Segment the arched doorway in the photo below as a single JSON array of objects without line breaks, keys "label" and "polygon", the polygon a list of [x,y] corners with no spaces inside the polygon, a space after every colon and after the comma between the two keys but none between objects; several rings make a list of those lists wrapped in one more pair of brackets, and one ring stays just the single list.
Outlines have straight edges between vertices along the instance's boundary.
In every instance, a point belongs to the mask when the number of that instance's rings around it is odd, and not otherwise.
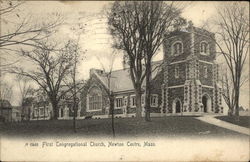
[{"label": "arched doorway", "polygon": [[173,106],[172,107],[173,113],[181,113],[182,109],[181,110],[182,105],[180,99],[175,99],[173,102]]},{"label": "arched doorway", "polygon": [[176,113],[180,113],[181,111],[181,107],[179,99],[176,103]]},{"label": "arched doorway", "polygon": [[202,96],[203,111],[203,112],[207,113],[211,111],[211,99],[209,95],[205,94]]}]

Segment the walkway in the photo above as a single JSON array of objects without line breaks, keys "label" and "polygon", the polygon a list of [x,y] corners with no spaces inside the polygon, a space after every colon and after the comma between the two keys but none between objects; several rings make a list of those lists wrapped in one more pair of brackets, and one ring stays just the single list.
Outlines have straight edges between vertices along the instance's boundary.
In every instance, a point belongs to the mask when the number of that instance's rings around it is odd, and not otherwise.
[{"label": "walkway", "polygon": [[250,135],[250,131],[249,128],[247,128],[233,124],[217,119],[212,116],[204,116],[200,117],[195,118],[197,119],[207,123],[215,125],[221,127],[237,132],[248,135]]}]

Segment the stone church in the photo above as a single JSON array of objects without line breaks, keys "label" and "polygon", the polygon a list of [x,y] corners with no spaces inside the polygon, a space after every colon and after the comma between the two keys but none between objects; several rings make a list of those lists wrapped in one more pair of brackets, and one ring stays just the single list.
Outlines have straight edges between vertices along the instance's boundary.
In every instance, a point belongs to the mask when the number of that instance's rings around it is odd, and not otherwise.
[{"label": "stone church", "polygon": [[[150,106],[151,116],[180,115],[197,115],[219,113],[223,113],[221,88],[218,84],[218,66],[215,62],[216,56],[216,49],[214,41],[211,40],[215,39],[214,34],[205,30],[191,26],[190,26],[184,30],[172,32],[164,37],[163,48],[164,56],[162,61],[153,62],[152,65],[152,74]],[[135,117],[136,108],[135,105],[135,95],[133,86],[128,69],[117,70],[112,72],[110,82],[108,82],[107,75],[104,71],[97,69],[90,69],[90,77],[81,95],[81,116],[88,118],[110,118],[109,101],[107,93],[109,88],[114,92],[115,98],[115,108],[114,112],[116,117]],[[145,98],[144,89],[145,91],[145,83],[143,83],[142,92],[142,107],[144,106]],[[145,110],[142,111],[142,117],[145,113]]]}]

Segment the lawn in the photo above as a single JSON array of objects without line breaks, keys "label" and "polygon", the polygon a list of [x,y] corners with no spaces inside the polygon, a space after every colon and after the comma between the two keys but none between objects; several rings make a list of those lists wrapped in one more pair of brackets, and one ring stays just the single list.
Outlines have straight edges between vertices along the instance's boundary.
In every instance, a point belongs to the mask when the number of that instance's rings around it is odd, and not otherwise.
[{"label": "lawn", "polygon": [[[171,117],[157,118],[152,118],[152,122],[146,122],[143,120],[139,120],[135,118],[123,118],[115,119],[115,128],[117,137],[130,137],[134,138],[141,137],[176,137],[182,137],[186,138],[199,137],[218,137],[222,138],[233,137],[247,137],[247,136],[222,128],[197,120],[195,117],[175,116]],[[90,119],[86,120],[77,120],[77,133],[74,133],[72,129],[72,120],[46,121],[34,121],[30,122],[10,123],[0,123],[0,132],[1,136],[28,138],[41,137],[84,137],[88,138],[97,137],[112,137],[111,124],[111,119]]]},{"label": "lawn", "polygon": [[234,117],[228,116],[219,116],[215,118],[234,124],[245,127],[250,128],[250,116],[239,116],[239,121],[236,121]]}]

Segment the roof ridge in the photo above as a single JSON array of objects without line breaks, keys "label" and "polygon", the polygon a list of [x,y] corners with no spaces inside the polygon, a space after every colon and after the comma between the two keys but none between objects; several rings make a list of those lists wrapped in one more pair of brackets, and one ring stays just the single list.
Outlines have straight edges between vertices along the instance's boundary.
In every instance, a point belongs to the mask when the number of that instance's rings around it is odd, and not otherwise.
[{"label": "roof ridge", "polygon": [[[119,69],[115,70],[114,69],[111,73],[119,71],[124,71],[128,69],[129,69],[129,67],[127,68]],[[152,63],[155,63],[163,61],[163,58],[162,60],[152,61]],[[106,71],[105,73],[107,73]]]}]

